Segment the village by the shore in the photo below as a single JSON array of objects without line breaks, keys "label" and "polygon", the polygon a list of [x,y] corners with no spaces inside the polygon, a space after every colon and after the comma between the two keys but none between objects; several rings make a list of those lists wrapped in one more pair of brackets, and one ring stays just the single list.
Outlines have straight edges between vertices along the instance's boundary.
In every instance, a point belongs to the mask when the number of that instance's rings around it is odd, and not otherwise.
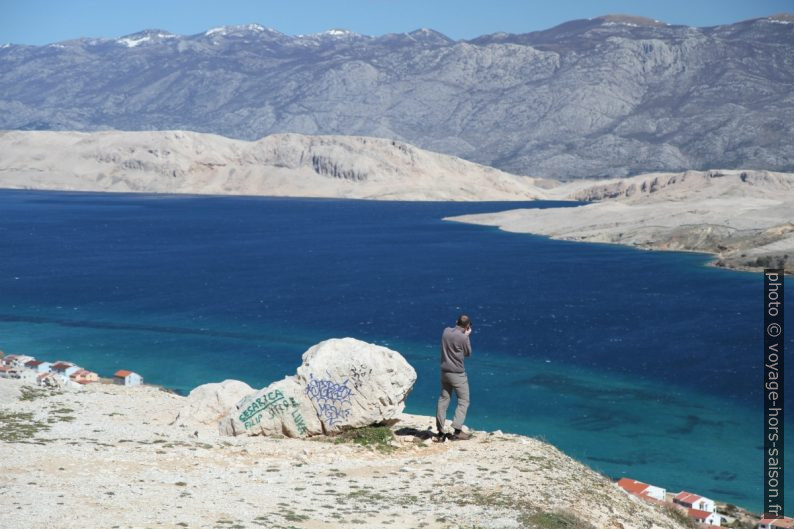
[{"label": "village by the shore", "polygon": [[55,388],[79,388],[84,385],[95,383],[110,383],[131,386],[143,384],[143,377],[138,373],[128,370],[117,370],[112,377],[102,377],[97,373],[65,360],[50,361],[40,360],[32,356],[21,354],[12,354],[6,355],[0,350],[0,378],[15,379],[42,387]]}]

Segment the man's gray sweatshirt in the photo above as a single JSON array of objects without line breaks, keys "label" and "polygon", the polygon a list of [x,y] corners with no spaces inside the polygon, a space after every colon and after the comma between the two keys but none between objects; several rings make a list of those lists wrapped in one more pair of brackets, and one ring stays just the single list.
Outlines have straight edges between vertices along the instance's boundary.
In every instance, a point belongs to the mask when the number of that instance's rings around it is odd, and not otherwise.
[{"label": "man's gray sweatshirt", "polygon": [[471,347],[469,337],[461,326],[445,328],[442,335],[441,346],[441,372],[464,373],[464,357],[471,356]]}]

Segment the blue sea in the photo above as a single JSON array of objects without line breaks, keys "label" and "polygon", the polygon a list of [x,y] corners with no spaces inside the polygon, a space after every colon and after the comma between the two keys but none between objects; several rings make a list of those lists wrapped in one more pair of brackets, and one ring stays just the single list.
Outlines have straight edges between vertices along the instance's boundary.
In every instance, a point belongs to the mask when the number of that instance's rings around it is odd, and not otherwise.
[{"label": "blue sea", "polygon": [[[467,362],[472,394],[468,427],[535,435],[612,478],[627,476],[678,491],[684,489],[759,511],[762,505],[762,275],[708,267],[709,256],[692,253],[648,252],[620,246],[568,242],[441,220],[447,216],[525,207],[578,206],[574,203],[431,203],[309,199],[128,195],[17,191],[0,191],[0,350],[28,354],[47,360],[68,359],[106,376],[121,368],[136,370],[148,381],[186,393],[199,384],[233,378],[260,387],[294,372],[305,349],[326,338],[349,336],[395,348],[416,368],[419,378],[407,402],[407,412],[433,415],[438,391],[438,351],[441,332],[463,311],[473,317],[473,355]],[[788,310],[787,325],[794,330],[792,309]]]}]

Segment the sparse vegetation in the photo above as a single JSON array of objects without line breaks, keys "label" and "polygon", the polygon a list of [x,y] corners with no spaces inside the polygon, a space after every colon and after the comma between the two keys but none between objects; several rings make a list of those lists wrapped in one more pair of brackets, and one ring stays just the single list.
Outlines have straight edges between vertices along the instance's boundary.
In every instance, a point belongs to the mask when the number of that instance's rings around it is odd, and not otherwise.
[{"label": "sparse vegetation", "polygon": [[48,440],[36,439],[35,437],[37,433],[49,430],[50,426],[33,418],[33,413],[29,412],[12,412],[4,410],[0,410],[0,441],[14,443],[33,443],[42,444]]},{"label": "sparse vegetation", "polygon": [[664,509],[667,514],[683,526],[688,528],[697,529],[698,525],[694,519],[689,517],[677,507],[672,505],[665,505]]},{"label": "sparse vegetation", "polygon": [[359,489],[348,493],[347,497],[352,500],[364,500],[370,504],[380,502],[386,501],[388,498],[384,495],[373,491],[369,489]]},{"label": "sparse vegetation", "polygon": [[309,516],[298,514],[291,510],[283,514],[284,519],[288,521],[297,522],[308,520]]},{"label": "sparse vegetation", "polygon": [[394,435],[392,431],[388,426],[373,425],[360,428],[350,429],[333,436],[319,436],[313,439],[320,441],[330,442],[339,444],[344,443],[351,443],[373,448],[382,452],[392,452],[396,448],[391,444],[394,439]]},{"label": "sparse vegetation", "polygon": [[520,516],[519,519],[523,526],[541,529],[596,529],[593,525],[570,512],[566,511],[555,511],[553,512],[538,512],[533,514]]},{"label": "sparse vegetation", "polygon": [[731,529],[755,529],[757,525],[757,519],[753,519],[743,518],[745,519],[736,518],[730,523],[725,524],[722,526]]},{"label": "sparse vegetation", "polygon": [[29,386],[22,386],[20,390],[20,394],[19,401],[32,401],[40,398],[44,398],[62,393],[61,391],[53,390],[49,390],[44,388],[40,388]]},{"label": "sparse vegetation", "polygon": [[61,407],[50,410],[50,416],[48,419],[48,423],[61,422],[70,422],[74,421],[75,417],[71,413],[75,411],[71,408],[65,407]]}]

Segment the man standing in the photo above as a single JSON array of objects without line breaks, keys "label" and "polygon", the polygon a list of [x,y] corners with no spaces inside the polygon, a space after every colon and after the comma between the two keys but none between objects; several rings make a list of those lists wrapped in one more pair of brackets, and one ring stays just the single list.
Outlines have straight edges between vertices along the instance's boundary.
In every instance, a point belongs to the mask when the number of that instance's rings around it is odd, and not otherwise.
[{"label": "man standing", "polygon": [[[455,440],[465,440],[470,439],[471,435],[462,431],[463,425],[469,404],[469,389],[467,377],[464,367],[464,358],[471,355],[471,346],[469,336],[472,328],[470,318],[464,314],[459,317],[455,327],[448,327],[443,331],[441,343],[441,393],[438,401],[436,420],[438,433],[434,438],[434,442],[442,442],[446,439]],[[453,390],[457,396],[457,403],[452,424],[454,431],[453,435],[445,435],[444,428],[447,410]]]}]

